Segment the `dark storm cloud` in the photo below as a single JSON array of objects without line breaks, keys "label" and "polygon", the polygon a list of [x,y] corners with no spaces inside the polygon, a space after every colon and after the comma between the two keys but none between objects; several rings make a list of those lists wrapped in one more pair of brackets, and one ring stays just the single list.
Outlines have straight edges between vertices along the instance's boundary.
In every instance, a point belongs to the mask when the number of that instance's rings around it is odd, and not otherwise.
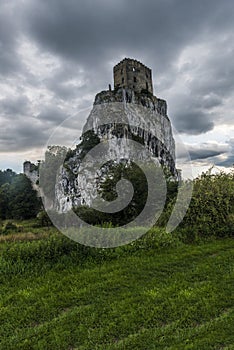
[{"label": "dark storm cloud", "polygon": [[[221,20],[225,14],[225,28],[231,19],[229,15],[222,9],[218,0],[211,2],[207,0],[191,2],[185,0],[175,1],[157,1],[153,0],[143,1],[110,1],[101,0],[96,2],[89,0],[82,2],[70,0],[42,0],[38,2],[31,2],[25,12],[28,31],[42,46],[46,46],[49,51],[53,51],[62,56],[77,60],[84,65],[92,65],[99,66],[103,59],[116,57],[112,54],[120,55],[125,51],[147,57],[149,52],[154,54],[150,60],[153,65],[155,56],[163,65],[171,60],[186,42],[194,40],[210,25],[217,29],[217,22],[221,21],[220,26],[224,26]],[[231,4],[230,0],[221,5],[227,10]]]},{"label": "dark storm cloud", "polygon": [[213,94],[215,93],[210,93],[209,95],[205,95],[201,101],[202,107],[206,109],[211,109],[211,108],[219,106],[223,104],[222,98],[220,96]]},{"label": "dark storm cloud", "polygon": [[[12,151],[26,150],[31,148],[40,147],[44,147],[56,127],[69,117],[60,107],[58,107],[49,105],[41,107],[41,112],[34,116],[26,115],[26,113],[22,119],[17,113],[26,112],[27,108],[23,104],[29,102],[22,97],[22,101],[7,99],[1,104],[6,116],[1,118],[0,126],[2,133],[0,141],[0,150],[5,152]],[[10,118],[8,113],[13,113]],[[16,106],[20,107],[16,110]],[[69,132],[67,136],[69,136]]]},{"label": "dark storm cloud", "polygon": [[10,97],[0,100],[0,113],[5,115],[9,115],[13,117],[18,117],[18,115],[22,115],[25,116],[29,109],[29,103],[30,103],[27,97],[23,95],[22,96],[18,96],[14,98],[15,97]]},{"label": "dark storm cloud", "polygon": [[[3,83],[13,86],[18,95],[13,96],[7,91],[0,102],[0,117],[4,118],[1,125],[6,128],[5,141],[9,139],[9,149],[14,149],[14,142],[19,148],[26,149],[36,145],[40,146],[48,134],[47,130],[58,124],[69,115],[68,106],[88,106],[99,91],[105,89],[111,81],[113,65],[126,56],[136,58],[152,68],[156,95],[163,98],[168,98],[170,116],[177,130],[183,133],[197,135],[210,131],[219,123],[232,123],[232,115],[221,115],[217,112],[218,108],[225,107],[226,99],[234,95],[233,77],[234,73],[233,7],[233,1],[207,0],[190,1],[186,0],[132,0],[128,1],[100,0],[96,1],[90,0],[81,1],[77,0],[16,0],[13,4],[3,0],[0,6],[0,75],[4,76]],[[57,68],[52,68],[42,77],[31,72],[24,60],[24,52],[19,56],[19,48],[25,39],[37,48],[39,54],[49,54],[59,61]],[[35,100],[30,106],[28,101],[34,93],[33,89],[42,90],[41,94],[52,96],[50,101],[41,101],[39,96],[34,110]],[[178,65],[182,53],[187,49],[192,48],[197,45],[202,45],[193,54],[194,61],[188,60]],[[8,123],[9,118],[16,120],[13,126]],[[204,54],[196,62],[196,58],[204,50]],[[29,92],[26,98],[24,90],[27,86]],[[46,62],[45,71],[48,67]]]},{"label": "dark storm cloud", "polygon": [[212,157],[218,156],[224,153],[223,151],[204,149],[200,149],[198,150],[192,150],[189,152],[191,160],[197,160],[206,159]]},{"label": "dark storm cloud", "polygon": [[[233,101],[234,89],[234,62],[233,58],[234,52],[234,37],[233,32],[222,33],[222,28],[216,31],[216,40],[207,38],[207,42],[203,40],[200,50],[204,50],[204,54],[201,54],[201,60],[194,58],[193,64],[182,67],[177,73],[177,80],[179,75],[188,76],[188,81],[185,81],[186,92],[183,97],[183,101],[185,107],[184,112],[188,106],[192,116],[187,120],[186,115],[190,113],[184,113],[185,118],[181,117],[177,110],[181,111],[181,106],[175,103],[173,108],[176,112],[175,119],[175,125],[182,127],[182,131],[189,134],[193,132],[194,121],[192,117],[199,109],[204,117],[201,124],[197,120],[197,129],[202,131],[204,120],[206,120],[208,128],[204,127],[204,131],[210,130],[210,121],[213,125],[226,124],[233,124],[233,114],[225,112],[228,108],[232,110],[234,106],[228,107],[228,99]],[[199,57],[199,46],[194,53],[195,57],[197,52]],[[191,130],[190,128],[189,121],[191,121]],[[179,90],[177,95],[180,95]]]},{"label": "dark storm cloud", "polygon": [[234,167],[234,157],[233,153],[232,155],[230,154],[226,159],[221,161],[219,160],[216,161],[216,165],[231,168],[229,167]]},{"label": "dark storm cloud", "polygon": [[5,121],[4,126],[0,125],[2,132],[3,130],[3,135],[1,135],[0,144],[0,148],[2,152],[16,152],[22,150],[26,150],[37,147],[43,147],[48,138],[50,134],[50,129],[48,123],[40,123],[34,118],[29,118],[24,121],[20,121],[14,123]]},{"label": "dark storm cloud", "polygon": [[211,118],[202,111],[200,110],[189,109],[182,110],[176,114],[174,118],[176,122],[175,124],[179,133],[184,133],[196,135],[207,132],[213,129],[214,125],[214,122],[209,119]]},{"label": "dark storm cloud", "polygon": [[68,118],[68,115],[62,110],[61,109],[54,106],[43,106],[41,112],[35,117],[42,122],[46,122],[45,121],[52,123],[56,125],[63,122],[64,120]]},{"label": "dark storm cloud", "polygon": [[229,150],[226,155],[224,159],[218,160],[217,160],[216,164],[220,166],[229,167],[234,167],[234,139],[230,139],[228,143],[229,147]]},{"label": "dark storm cloud", "polygon": [[7,2],[3,1],[0,6],[0,76],[4,77],[9,74],[14,74],[21,68],[21,64],[18,56],[16,48],[17,48],[18,30],[17,20],[11,8]]},{"label": "dark storm cloud", "polygon": [[215,145],[217,146],[210,144],[202,144],[196,147],[191,147],[189,153],[192,161],[197,161],[205,164],[215,164],[215,165],[224,167],[229,168],[233,168],[234,164],[234,139],[230,140],[232,141],[227,141],[226,145]]},{"label": "dark storm cloud", "polygon": [[74,99],[83,94],[84,95],[90,91],[90,85],[84,72],[80,70],[78,64],[72,63],[66,64],[64,61],[64,64],[55,70],[53,74],[45,80],[45,85],[46,83],[47,88],[54,92],[57,97],[66,100]]},{"label": "dark storm cloud", "polygon": [[[88,90],[94,94],[99,90],[106,87],[112,76],[112,67],[109,63],[116,63],[126,55],[140,59],[153,68],[157,79],[165,75],[172,75],[168,80],[169,85],[173,85],[173,79],[178,75],[173,66],[183,49],[200,41],[209,43],[210,39],[217,35],[217,42],[220,35],[231,32],[233,23],[233,3],[229,0],[221,5],[219,0],[212,1],[206,0],[193,2],[185,0],[175,1],[138,1],[120,2],[102,0],[94,2],[90,0],[81,3],[76,1],[50,0],[29,3],[23,12],[25,30],[32,40],[36,40],[40,47],[59,56],[65,64],[69,61],[73,68],[73,74],[81,77],[78,67],[83,68],[85,75],[81,89],[76,89],[70,84],[66,84],[69,74],[61,76],[55,74],[48,82],[48,88],[55,92],[62,99],[74,98],[78,94],[84,94]],[[214,55],[210,54],[198,71],[190,86],[193,95],[189,102],[194,105],[176,112],[172,120],[179,131],[190,134],[198,134],[211,130],[215,123],[215,115],[209,116],[209,110],[222,103],[225,95],[234,89],[232,79],[234,70],[233,51],[224,52],[231,43],[224,40],[214,48]],[[214,96],[203,100],[200,96]]]},{"label": "dark storm cloud", "polygon": [[226,159],[226,158],[229,154],[230,150],[230,146],[228,142],[221,144],[220,144],[216,142],[202,142],[204,143],[196,144],[187,144],[183,145],[179,143],[177,145],[177,159],[179,160],[183,159],[189,161],[201,161],[205,162],[208,160],[209,162],[212,161],[216,164],[216,160],[220,159],[220,155],[221,157]]}]

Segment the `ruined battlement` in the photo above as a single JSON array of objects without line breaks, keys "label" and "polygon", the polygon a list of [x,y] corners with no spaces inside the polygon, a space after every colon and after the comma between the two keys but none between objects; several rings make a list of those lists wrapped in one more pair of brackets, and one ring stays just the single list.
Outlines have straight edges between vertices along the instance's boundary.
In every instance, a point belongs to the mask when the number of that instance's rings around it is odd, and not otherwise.
[{"label": "ruined battlement", "polygon": [[113,70],[114,76],[114,89],[121,88],[129,88],[135,91],[140,93],[143,91],[147,91],[153,95],[152,71],[152,70],[143,64],[139,61],[135,60],[136,59],[125,58],[115,66]]}]

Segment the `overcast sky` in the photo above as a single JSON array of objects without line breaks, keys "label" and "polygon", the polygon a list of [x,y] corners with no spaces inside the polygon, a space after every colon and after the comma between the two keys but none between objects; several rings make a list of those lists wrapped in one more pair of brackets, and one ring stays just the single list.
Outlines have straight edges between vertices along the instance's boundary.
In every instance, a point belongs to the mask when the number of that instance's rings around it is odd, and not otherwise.
[{"label": "overcast sky", "polygon": [[[155,95],[167,100],[169,117],[188,149],[195,169],[214,164],[230,168],[234,162],[234,125],[233,121],[234,99],[234,0],[228,0],[83,0],[1,0],[0,9],[0,169],[11,168],[17,171],[22,171],[22,162],[27,159],[35,161],[41,157],[42,150],[54,130],[69,116],[77,115],[75,132],[79,135],[97,92],[108,88],[109,83],[113,84],[112,70],[114,65],[125,57],[136,58],[152,69]],[[64,130],[64,140],[74,131],[74,124]],[[180,163],[187,160],[183,158],[183,152],[178,144],[177,149]]]}]

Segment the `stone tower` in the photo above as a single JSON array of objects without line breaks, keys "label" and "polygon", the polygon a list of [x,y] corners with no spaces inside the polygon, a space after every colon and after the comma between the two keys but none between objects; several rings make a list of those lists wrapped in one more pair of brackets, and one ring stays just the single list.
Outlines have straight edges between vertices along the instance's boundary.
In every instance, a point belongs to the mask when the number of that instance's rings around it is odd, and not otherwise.
[{"label": "stone tower", "polygon": [[114,74],[114,85],[115,89],[120,88],[129,88],[139,93],[143,91],[147,91],[153,94],[152,73],[151,69],[147,67],[139,61],[133,59],[125,58],[113,68]]}]

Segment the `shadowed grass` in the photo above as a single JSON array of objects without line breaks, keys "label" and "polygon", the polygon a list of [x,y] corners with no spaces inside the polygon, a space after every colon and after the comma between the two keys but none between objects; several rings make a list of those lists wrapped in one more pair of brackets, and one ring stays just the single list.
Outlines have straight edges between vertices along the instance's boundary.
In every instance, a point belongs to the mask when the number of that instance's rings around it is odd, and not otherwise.
[{"label": "shadowed grass", "polygon": [[230,239],[217,240],[198,245],[183,245],[152,248],[131,249],[126,247],[111,250],[85,249],[81,253],[76,244],[64,237],[60,242],[59,237],[30,242],[1,243],[0,248],[1,256],[0,265],[1,269],[0,318],[0,349],[73,349],[86,350],[101,349],[105,350],[120,349],[138,350],[163,349],[177,350],[186,349],[208,350],[234,349],[234,241]]}]

